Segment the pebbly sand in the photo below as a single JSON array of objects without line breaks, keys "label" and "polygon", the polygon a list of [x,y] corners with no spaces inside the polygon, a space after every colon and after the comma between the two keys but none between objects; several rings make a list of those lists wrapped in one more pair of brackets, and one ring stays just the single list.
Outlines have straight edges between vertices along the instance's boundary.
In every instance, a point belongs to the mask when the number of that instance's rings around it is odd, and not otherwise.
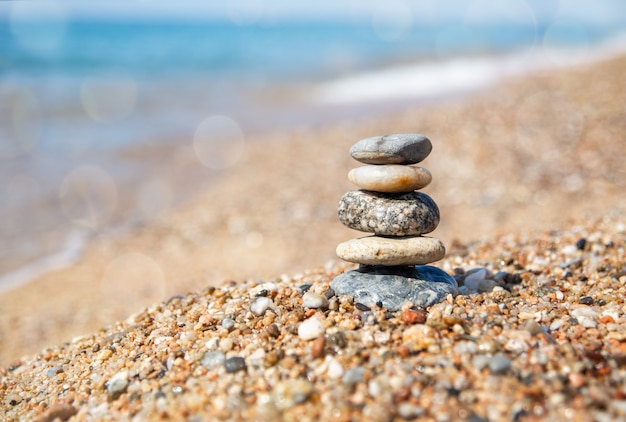
[{"label": "pebbly sand", "polygon": [[[626,126],[624,69],[626,56],[600,63],[519,79],[469,97],[365,121],[348,121],[324,128],[283,133],[248,141],[243,159],[219,175],[219,180],[185,208],[164,215],[124,236],[95,238],[77,264],[0,294],[0,404],[10,418],[50,420],[75,413],[79,419],[137,415],[141,418],[208,416],[225,419],[303,419],[348,420],[365,414],[379,420],[417,416],[441,420],[467,419],[474,416],[491,420],[518,418],[534,419],[607,420],[626,416],[624,373],[626,335],[625,294],[626,171],[623,151]],[[436,265],[452,273],[484,265],[498,284],[493,291],[459,296],[423,311],[387,314],[382,310],[363,311],[344,299],[336,299],[337,309],[317,310],[302,307],[301,284],[312,284],[311,290],[324,295],[333,274],[352,267],[333,258],[336,244],[355,235],[338,222],[335,212],[338,198],[351,187],[345,175],[355,164],[346,151],[357,139],[392,132],[421,132],[433,140],[433,154],[422,163],[433,173],[433,183],[425,189],[441,208],[442,222],[434,234],[448,246],[448,256]],[[297,333],[302,321],[316,314],[326,329],[325,340],[302,341]],[[274,303],[261,317],[250,314],[250,301],[261,289]],[[230,374],[211,351],[221,351],[235,368],[243,362],[248,369]],[[221,327],[225,318],[235,321],[231,331]],[[184,168],[185,149],[177,153]]]}]

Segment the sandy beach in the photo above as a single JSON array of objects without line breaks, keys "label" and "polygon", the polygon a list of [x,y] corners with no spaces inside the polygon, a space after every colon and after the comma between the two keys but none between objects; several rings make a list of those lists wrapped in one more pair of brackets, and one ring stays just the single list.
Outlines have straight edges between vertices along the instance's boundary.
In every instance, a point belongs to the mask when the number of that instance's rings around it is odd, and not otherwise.
[{"label": "sandy beach", "polygon": [[[626,56],[608,61],[519,78],[467,97],[452,99],[365,121],[352,120],[318,128],[271,134],[248,140],[240,159],[219,174],[203,193],[182,207],[118,235],[92,239],[77,264],[41,276],[31,282],[0,294],[0,398],[10,418],[50,417],[55,408],[98,419],[109,410],[113,419],[125,414],[148,418],[205,415],[228,419],[310,416],[348,420],[372,409],[380,416],[404,402],[406,410],[434,420],[441,414],[452,420],[476,415],[487,420],[507,419],[514,403],[528,420],[547,418],[587,420],[598,412],[623,417],[624,406],[602,402],[610,399],[623,400],[623,344],[626,321],[623,310],[626,170],[624,163]],[[348,154],[349,146],[363,137],[399,132],[424,132],[433,142],[433,153],[422,163],[433,173],[433,183],[424,190],[439,204],[443,221],[433,234],[445,242],[449,255],[436,265],[448,271],[483,266],[493,273],[520,274],[520,283],[489,292],[457,297],[426,311],[426,323],[414,325],[375,309],[367,315],[341,300],[341,311],[303,309],[298,285],[310,283],[315,291],[323,294],[334,274],[352,266],[338,262],[334,255],[335,245],[356,235],[337,221],[336,204],[343,193],[352,188],[345,174],[357,165]],[[333,349],[311,358],[312,344],[298,339],[297,324],[317,313],[327,328],[348,330],[348,353]],[[265,319],[246,314],[250,299],[266,283],[272,283],[279,335],[268,340]],[[249,371],[224,375],[224,369],[200,363],[213,338],[234,339],[224,356],[245,358]],[[163,171],[183,173],[194,153],[187,147],[174,151],[125,151],[163,160]],[[329,355],[345,368],[363,368],[355,384],[328,376]],[[376,362],[398,379],[397,384],[368,387],[368,381],[377,380]],[[480,368],[472,356],[501,356],[505,370]],[[529,361],[548,376],[537,384],[524,382]],[[221,329],[220,312],[242,316],[235,331]],[[501,390],[495,376],[508,387],[503,408],[487,409]],[[263,408],[273,394],[294,395],[283,407]],[[111,376],[127,371],[123,392],[111,393]],[[393,397],[375,398],[370,389],[393,391]],[[165,375],[152,377],[157,362],[166,362]],[[579,251],[570,249],[582,237],[590,244]],[[563,330],[541,330],[563,319]],[[217,299],[219,312],[203,314]],[[541,350],[546,361],[534,362],[535,350]],[[536,294],[543,285],[552,289],[546,297]],[[413,393],[404,377],[419,381]],[[565,368],[582,356],[581,368]],[[291,385],[289,379],[307,379],[307,384]],[[481,341],[493,342],[487,352],[481,351]],[[581,263],[571,268],[563,263],[579,258]],[[591,305],[579,304],[582,297],[592,297]],[[378,322],[370,327],[363,321],[371,316]],[[220,378],[210,389],[204,383]],[[218,397],[237,397],[236,403]]]}]

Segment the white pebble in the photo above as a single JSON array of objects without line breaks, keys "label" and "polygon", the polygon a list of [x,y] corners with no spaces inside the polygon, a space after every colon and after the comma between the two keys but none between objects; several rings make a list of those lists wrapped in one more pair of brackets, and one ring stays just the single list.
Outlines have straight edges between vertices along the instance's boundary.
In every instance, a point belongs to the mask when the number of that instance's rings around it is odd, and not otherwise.
[{"label": "white pebble", "polygon": [[344,371],[342,365],[336,360],[334,358],[330,358],[328,361],[328,365],[327,374],[330,379],[337,379],[342,377],[344,373]]},{"label": "white pebble", "polygon": [[250,310],[254,315],[259,316],[264,315],[268,308],[273,305],[272,299],[267,297],[256,297],[250,305]]},{"label": "white pebble", "polygon": [[368,392],[370,396],[374,397],[378,397],[383,391],[383,389],[379,382],[375,379],[371,379],[368,383]]},{"label": "white pebble", "polygon": [[327,308],[329,304],[327,298],[319,294],[308,291],[303,296],[303,306],[309,308],[317,309],[320,308]]},{"label": "white pebble", "polygon": [[118,394],[124,391],[128,385],[128,381],[129,375],[128,371],[123,371],[114,375],[109,381],[107,389],[110,394]]},{"label": "white pebble", "polygon": [[379,344],[385,344],[389,342],[391,336],[389,331],[378,331],[374,333],[374,341]]},{"label": "white pebble", "polygon": [[221,366],[225,360],[225,356],[223,352],[217,351],[212,351],[210,352],[206,352],[201,359],[201,363],[205,368],[210,369]]},{"label": "white pebble", "polygon": [[574,245],[573,245],[569,244],[571,245],[566,245],[561,249],[561,253],[567,256],[572,256],[577,253],[577,247]]},{"label": "white pebble", "polygon": [[571,311],[571,315],[576,318],[579,324],[586,328],[597,328],[596,316],[597,318],[597,312],[591,308],[587,307],[580,307],[582,308],[577,308]]},{"label": "white pebble", "polygon": [[398,407],[398,415],[404,419],[414,419],[418,417],[424,413],[423,409],[419,406],[413,404],[409,402],[402,402]]},{"label": "white pebble", "polygon": [[311,340],[319,337],[323,335],[325,331],[324,325],[322,323],[316,315],[315,315],[301,323],[298,329],[298,333],[299,337],[303,340]]},{"label": "white pebble", "polygon": [[549,329],[551,331],[555,331],[559,329],[559,328],[563,326],[564,322],[563,320],[555,320],[550,324]]}]

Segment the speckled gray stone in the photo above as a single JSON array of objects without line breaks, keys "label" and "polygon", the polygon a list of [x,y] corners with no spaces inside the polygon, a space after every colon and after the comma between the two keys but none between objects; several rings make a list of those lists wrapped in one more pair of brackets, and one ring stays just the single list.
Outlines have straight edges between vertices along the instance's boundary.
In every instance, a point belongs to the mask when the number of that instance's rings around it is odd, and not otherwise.
[{"label": "speckled gray stone", "polygon": [[401,194],[392,194],[358,190],[346,192],[341,199],[338,206],[338,216],[340,221],[348,227],[357,230],[385,236],[415,236],[432,232],[438,225],[440,218],[439,210],[435,202],[426,194],[419,192],[413,192]]},{"label": "speckled gray stone", "polygon": [[331,282],[331,286],[338,295],[353,295],[354,301],[369,306],[381,306],[392,312],[400,309],[405,303],[410,302],[417,306],[426,307],[444,300],[448,294],[457,295],[457,284],[453,277],[437,267],[427,266],[406,267],[402,266],[395,267],[379,266],[364,266],[358,269],[346,272],[338,276]]},{"label": "speckled gray stone", "polygon": [[367,138],[360,141],[353,145],[350,150],[350,155],[357,161],[367,164],[413,164],[418,163],[425,159],[430,153],[432,149],[432,145],[429,139],[423,135],[419,134],[392,134],[388,135]]}]

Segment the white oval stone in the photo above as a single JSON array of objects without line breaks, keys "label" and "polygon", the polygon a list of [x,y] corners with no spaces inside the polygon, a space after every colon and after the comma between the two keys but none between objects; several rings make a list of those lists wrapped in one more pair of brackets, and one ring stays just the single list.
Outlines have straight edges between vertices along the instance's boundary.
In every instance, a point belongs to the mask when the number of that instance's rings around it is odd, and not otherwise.
[{"label": "white oval stone", "polygon": [[348,177],[350,181],[362,189],[379,192],[390,193],[398,193],[409,192],[420,189],[428,185],[432,179],[431,173],[425,168],[417,166],[397,165],[371,165],[363,166],[350,170]]},{"label": "white oval stone", "polygon": [[327,308],[329,304],[327,298],[319,294],[308,291],[303,296],[303,306],[309,308],[317,309],[320,308]]},{"label": "white oval stone", "polygon": [[272,299],[267,297],[257,297],[250,303],[250,310],[254,315],[259,316],[264,315],[266,311],[269,307],[273,305]]},{"label": "white oval stone", "polygon": [[303,340],[311,340],[319,337],[325,334],[325,330],[324,326],[316,315],[315,315],[310,318],[302,322],[298,328],[298,333],[299,337]]},{"label": "white oval stone", "polygon": [[387,266],[406,265],[422,265],[434,262],[441,259],[445,256],[445,247],[439,239],[423,236],[391,238],[375,236],[369,236],[361,238],[349,240],[338,245],[336,251],[338,257],[346,261],[368,265],[383,265]]}]

